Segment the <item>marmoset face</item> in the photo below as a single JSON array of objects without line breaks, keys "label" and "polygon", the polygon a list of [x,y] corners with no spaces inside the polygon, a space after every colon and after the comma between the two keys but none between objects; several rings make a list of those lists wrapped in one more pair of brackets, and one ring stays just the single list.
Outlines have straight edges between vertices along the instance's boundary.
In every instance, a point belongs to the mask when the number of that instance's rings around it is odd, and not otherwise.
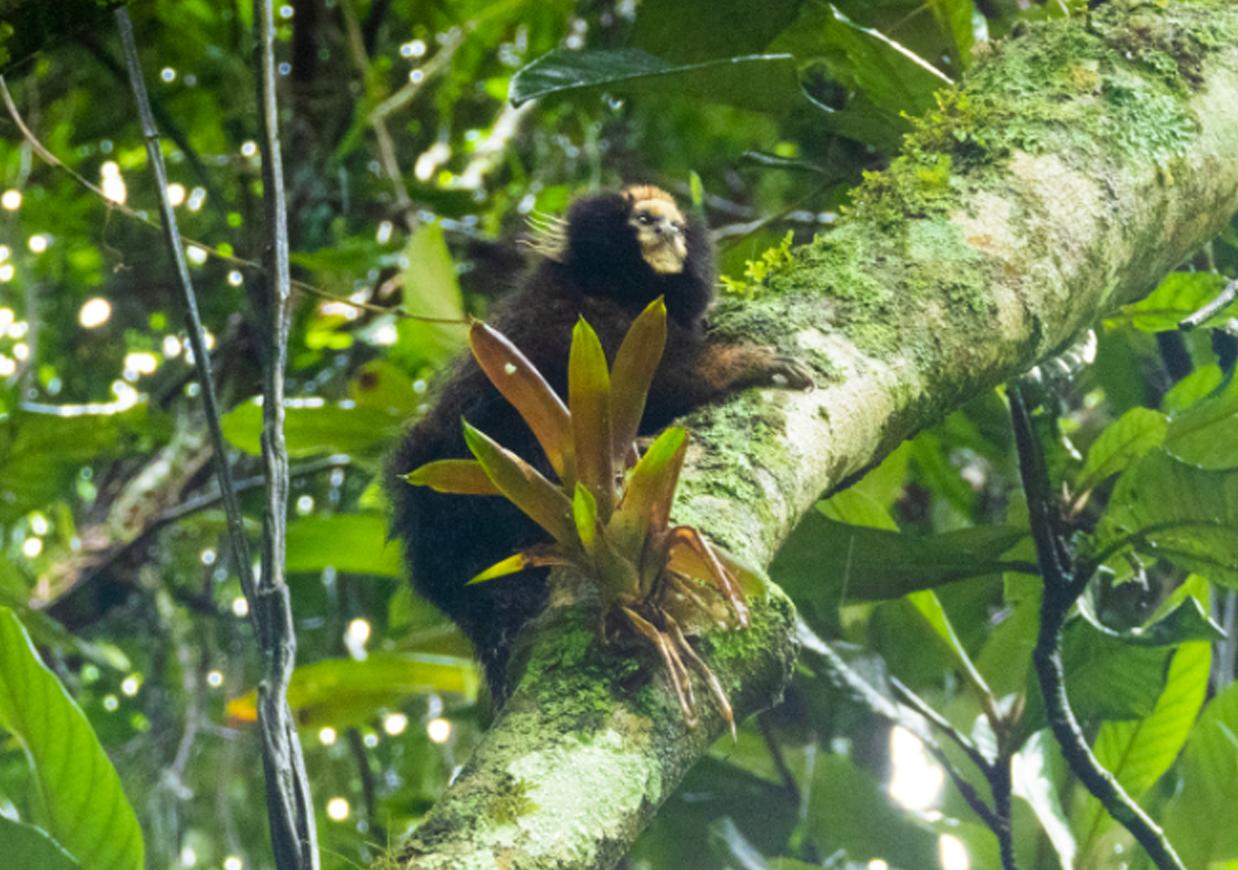
[{"label": "marmoset face", "polygon": [[685,235],[686,220],[670,196],[660,189],[650,186],[637,186],[626,189],[624,193],[632,203],[628,225],[634,228],[643,258],[654,271],[660,274],[677,274],[683,271],[688,251]]}]

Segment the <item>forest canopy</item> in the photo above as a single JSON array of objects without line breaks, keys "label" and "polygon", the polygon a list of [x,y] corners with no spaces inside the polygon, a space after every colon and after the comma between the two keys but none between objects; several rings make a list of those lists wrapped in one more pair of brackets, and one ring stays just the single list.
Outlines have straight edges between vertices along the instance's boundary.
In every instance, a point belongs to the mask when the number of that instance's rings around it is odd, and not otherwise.
[{"label": "forest canopy", "polygon": [[[299,733],[324,867],[389,861],[459,776],[496,717],[467,640],[408,584],[382,485],[384,456],[433,400],[435,380],[467,346],[467,316],[482,318],[530,265],[531,224],[562,213],[578,195],[654,183],[703,216],[718,254],[717,329],[791,348],[814,310],[872,359],[898,355],[896,327],[928,310],[960,333],[997,309],[984,263],[937,232],[978,201],[983,173],[1057,169],[1032,181],[1060,197],[1044,218],[1065,241],[1089,220],[1077,178],[1113,192],[1138,170],[1167,192],[1194,183],[1213,118],[1238,105],[1234,4],[1127,2],[567,2],[561,0],[292,0],[274,6],[277,93],[292,279],[284,429],[290,466],[286,569],[298,655],[287,698]],[[781,699],[703,752],[642,833],[624,833],[622,866],[716,868],[1221,867],[1238,861],[1238,708],[1233,635],[1238,624],[1238,397],[1233,296],[1238,254],[1232,202],[1224,214],[1166,210],[1157,239],[1130,239],[1132,287],[1117,280],[1053,322],[1037,323],[1003,385],[977,384],[987,339],[873,437],[868,464],[839,474],[764,569],[794,607],[799,658]],[[246,0],[144,0],[126,5],[169,179],[162,189],[150,160],[112,2],[11,2],[0,15],[0,643],[0,841],[23,867],[273,867],[257,717],[263,664],[224,511],[176,266],[160,233],[160,193],[174,210],[197,297],[250,552],[263,549],[263,373],[271,358],[267,199],[253,6]],[[735,484],[718,471],[709,498],[751,507],[775,489],[759,452],[766,441],[793,441],[751,396],[689,418],[690,432],[747,432],[723,442],[749,473]],[[481,821],[516,831],[539,810],[538,782],[508,776]],[[824,390],[846,380],[855,360],[822,343],[802,352]],[[1122,804],[1084,771],[1088,751],[1130,798]],[[1008,241],[975,231],[967,243],[992,253]],[[1064,240],[1043,262],[1083,260]],[[710,657],[743,645],[692,641]],[[1063,738],[1063,705],[1076,721],[1076,745]],[[1037,259],[1024,281],[1052,284]],[[1144,224],[1115,210],[1107,226]],[[843,431],[855,418],[816,416]]]}]

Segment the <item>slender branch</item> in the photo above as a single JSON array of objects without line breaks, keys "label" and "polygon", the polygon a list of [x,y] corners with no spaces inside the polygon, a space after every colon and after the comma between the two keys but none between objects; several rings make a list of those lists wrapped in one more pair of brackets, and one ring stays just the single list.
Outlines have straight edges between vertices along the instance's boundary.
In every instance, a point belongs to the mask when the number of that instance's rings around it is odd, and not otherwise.
[{"label": "slender branch", "polygon": [[908,687],[895,677],[890,677],[891,687],[902,702],[912,707],[924,718],[956,744],[976,767],[987,776],[994,764],[985,758],[973,741],[957,729]]},{"label": "slender branch", "polygon": [[[1005,802],[1007,809],[1004,817],[987,805],[977,791],[961,774],[933,736],[854,671],[830,646],[822,641],[800,621],[797,630],[797,639],[805,650],[821,661],[827,678],[838,688],[875,715],[914,733],[948,774],[969,806],[998,839],[1005,870],[1015,870],[1008,795]],[[994,805],[1001,805],[997,793],[1001,778],[992,776],[998,765],[988,761],[968,738],[960,733],[901,682],[892,679],[891,684],[896,692],[927,721],[940,728],[959,746],[982,773],[994,794]],[[1009,790],[1008,774],[1004,783]]]},{"label": "slender branch", "polygon": [[[156,175],[165,241],[174,262],[186,306],[188,335],[197,365],[214,455],[238,572],[263,654],[264,678],[259,688],[259,721],[263,736],[263,759],[268,788],[267,803],[277,867],[281,870],[317,870],[317,844],[307,778],[286,693],[295,658],[295,641],[291,632],[291,612],[286,586],[282,585],[283,557],[282,514],[278,517],[279,534],[273,536],[267,522],[261,588],[256,582],[240,509],[228,464],[204,335],[171,201],[159,137],[144,84],[132,24],[123,6],[115,13],[149,159]],[[268,38],[264,42],[264,94],[273,105],[274,70]],[[286,235],[283,245],[283,300],[273,308],[283,317],[288,293]],[[266,408],[274,407],[282,424],[282,391],[267,396]],[[269,204],[283,189],[267,181],[263,192]],[[282,486],[273,486],[268,474],[268,491],[278,490],[287,499],[286,453]],[[268,1],[265,18],[254,17],[273,31],[273,15]],[[278,541],[279,564],[271,565],[271,538]],[[282,388],[283,368],[271,363],[266,371],[276,371],[277,385]],[[269,433],[264,430],[264,449]],[[264,159],[264,169],[273,161]],[[276,340],[286,338],[281,330]]]},{"label": "slender branch", "polygon": [[317,870],[319,863],[314,814],[307,775],[296,728],[286,694],[295,666],[296,643],[289,592],[285,580],[286,531],[288,488],[288,458],[284,434],[284,389],[290,298],[289,250],[276,91],[275,31],[273,0],[253,0],[254,24],[256,33],[261,129],[260,144],[267,239],[264,261],[268,295],[264,372],[262,453],[267,498],[263,519],[264,534],[259,597],[263,628],[264,678],[259,687],[259,710],[263,722],[264,758],[268,787],[267,804],[276,863],[279,870]]},{"label": "slender branch", "polygon": [[361,783],[363,803],[368,829],[367,834],[375,840],[384,841],[387,835],[383,827],[378,821],[377,786],[373,769],[360,731],[356,726],[347,728],[348,746],[355,762]]},{"label": "slender branch", "polygon": [[972,785],[964,779],[939,746],[926,744],[929,750],[944,768],[967,803],[998,839],[1003,870],[1016,870],[1013,841],[1011,760],[1004,748],[992,763],[986,759],[975,744],[897,678],[891,677],[891,687],[903,702],[914,708],[918,713],[955,743],[981,772],[989,786],[993,801],[992,809],[986,804]]},{"label": "slender branch", "polygon": [[[174,263],[185,309],[188,338],[194,355],[217,474],[228,520],[228,527],[236,558],[235,568],[247,599],[254,602],[256,587],[243,520],[227,460],[227,446],[222,431],[218,406],[201,319],[175,215],[168,192],[168,179],[157,132],[145,89],[131,23],[125,8],[121,6],[115,13],[128,68],[130,83],[135,95],[149,162],[156,176],[162,228],[167,249]],[[3,93],[12,113],[16,113],[6,87]],[[40,144],[32,147],[47,159]],[[86,186],[94,187],[75,174]]]},{"label": "slender branch", "polygon": [[1074,575],[1076,568],[1067,547],[1045,465],[1043,453],[1033,431],[1031,421],[1019,387],[1008,387],[1014,433],[1020,461],[1020,470],[1030,516],[1031,527],[1044,580],[1040,628],[1032,660],[1040,680],[1047,720],[1072,771],[1113,817],[1130,831],[1160,870],[1186,870],[1161,829],[1125,791],[1113,775],[1099,763],[1086,741],[1067,698],[1061,652],[1061,631],[1067,616],[1088,578]]},{"label": "slender branch", "polygon": [[789,795],[793,797],[798,804],[802,798],[801,791],[794,775],[787,764],[776,735],[770,725],[768,716],[761,714],[755,719],[761,732],[767,751],[777,770],[785,788]]}]

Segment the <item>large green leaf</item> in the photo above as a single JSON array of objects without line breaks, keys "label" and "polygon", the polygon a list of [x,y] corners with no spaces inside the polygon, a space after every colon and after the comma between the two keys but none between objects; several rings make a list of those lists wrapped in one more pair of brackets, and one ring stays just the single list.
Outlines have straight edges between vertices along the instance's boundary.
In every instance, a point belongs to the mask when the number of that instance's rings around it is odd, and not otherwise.
[{"label": "large green leaf", "polygon": [[910,50],[878,31],[855,24],[836,8],[830,6],[831,14],[822,14],[822,41],[828,65],[834,78],[845,85],[862,90],[877,107],[895,115],[917,113],[935,106],[935,92],[953,85],[950,78]]},{"label": "large green leaf", "polygon": [[1098,527],[1097,547],[1110,552],[1128,545],[1149,558],[1165,558],[1214,582],[1233,586],[1238,585],[1238,470],[1204,471],[1175,460],[1163,451],[1154,451],[1140,460],[1120,477]]},{"label": "large green leaf", "polygon": [[1223,470],[1238,467],[1238,378],[1231,378],[1223,389],[1197,401],[1189,407],[1175,413],[1171,416],[1165,441],[1165,450],[1181,461],[1202,469]]},{"label": "large green leaf", "polygon": [[759,4],[746,0],[675,0],[675,2],[644,3],[640,7],[632,37],[635,45],[655,55],[677,63],[693,63],[719,58],[743,56],[759,52],[784,28],[794,21],[802,0],[765,0]]},{"label": "large green leaf", "polygon": [[318,572],[328,567],[344,572],[377,576],[395,577],[401,574],[398,544],[388,539],[386,521],[380,516],[342,515],[327,517],[310,516],[298,519],[289,524],[287,532],[287,571],[292,572]]},{"label": "large green leaf", "polygon": [[85,716],[39,657],[25,631],[11,610],[0,606],[0,725],[22,745],[30,761],[40,805],[36,816],[43,820],[47,831],[75,859],[90,870],[140,870],[143,866],[143,842],[136,815],[123,793],[118,776]]},{"label": "large green leaf", "polygon": [[[360,661],[349,659],[331,659],[296,668],[288,688],[288,700],[300,727],[311,728],[330,726],[338,729],[371,722],[382,709],[396,707],[407,696],[421,692],[447,692],[461,694],[467,702],[475,699],[477,690],[476,667],[471,660],[437,655],[398,653],[375,653]],[[241,721],[256,721],[256,692],[251,692],[229,703],[228,714]]]},{"label": "large green leaf", "polygon": [[397,327],[398,340],[389,353],[389,358],[411,372],[426,364],[437,365],[451,358],[464,347],[468,330],[464,320],[463,299],[454,263],[447,248],[441,223],[422,223],[408,243],[405,252],[407,266],[402,273],[403,309],[410,314],[441,320],[455,320],[459,323],[449,323],[401,320]]},{"label": "large green leaf", "polygon": [[1031,565],[1003,560],[999,557],[1026,536],[1026,531],[1011,527],[979,527],[923,537],[836,522],[817,512],[810,512],[773,562],[770,576],[794,598],[804,597],[819,601],[836,601],[845,594],[846,600],[877,600],[896,597],[918,590],[934,588],[963,578],[996,574],[1013,569],[1031,569]]},{"label": "large green leaf", "polygon": [[25,409],[9,412],[0,423],[0,523],[9,523],[63,495],[83,466],[104,456],[113,455],[122,449],[124,433],[146,433],[150,427],[148,407],[143,402],[122,411],[103,405],[42,406],[42,410]]},{"label": "large green leaf", "polygon": [[[1141,719],[1105,722],[1098,732],[1093,748],[1098,761],[1114,776],[1132,798],[1138,799],[1167,771],[1185,744],[1206,697],[1211,659],[1211,645],[1203,642],[1182,644],[1176,652],[1161,694],[1151,714]],[[1085,799],[1077,828],[1084,851],[1099,838],[1112,823],[1112,819],[1096,799],[1089,794]]]},{"label": "large green leaf", "polygon": [[[404,416],[393,409],[359,406],[350,403],[328,404],[316,401],[303,401],[290,404],[285,410],[285,436],[289,457],[302,458],[325,454],[376,454],[390,446],[403,430]],[[234,446],[254,455],[261,455],[262,406],[251,400],[236,407],[221,418],[224,435]]]},{"label": "large green leaf", "polygon": [[1076,491],[1081,494],[1090,490],[1110,476],[1124,470],[1135,461],[1163,443],[1166,435],[1167,423],[1165,415],[1147,408],[1135,407],[1126,412],[1123,416],[1106,427],[1089,449],[1085,462],[1076,479]]},{"label": "large green leaf", "polygon": [[1238,684],[1231,684],[1210,702],[1192,729],[1187,740],[1181,767],[1181,787],[1168,803],[1163,817],[1165,832],[1188,868],[1218,867],[1220,862],[1238,860],[1238,826],[1230,823],[1238,812]]},{"label": "large green leaf", "polygon": [[1086,620],[1072,620],[1063,635],[1062,655],[1067,693],[1076,716],[1082,721],[1137,719],[1152,713],[1165,685],[1167,671],[1172,649],[1129,645],[1108,634],[1098,631]]},{"label": "large green leaf", "polygon": [[[1197,598],[1187,594],[1148,624],[1117,631],[1101,622],[1092,605],[1086,598],[1079,601],[1079,614],[1097,629],[1126,644],[1153,647],[1175,646],[1183,642],[1196,641],[1219,641],[1225,637],[1224,630],[1208,616]],[[1200,582],[1207,583],[1200,578]]]},{"label": "large green leaf", "polygon": [[0,813],[0,846],[3,846],[5,870],[78,870],[82,866],[42,829],[15,821]]},{"label": "large green leaf", "polygon": [[[1142,331],[1152,333],[1177,330],[1179,322],[1190,315],[1217,296],[1227,283],[1224,277],[1216,273],[1196,272],[1173,272],[1166,276],[1154,292],[1139,302],[1121,307],[1118,314],[1106,320],[1110,324],[1127,324]],[[1215,325],[1216,318],[1209,324]]]},{"label": "large green leaf", "polygon": [[920,613],[943,643],[953,661],[955,668],[966,676],[968,681],[979,696],[993,696],[990,689],[962,643],[939,599],[933,590],[929,589],[912,593],[907,596],[908,600]]},{"label": "large green leaf", "polygon": [[672,94],[696,100],[728,104],[759,111],[780,113],[801,99],[795,64],[792,56],[783,54],[734,57],[684,65],[674,64],[640,49],[625,48],[575,51],[556,51],[537,59],[517,72],[512,79],[509,96],[514,105],[519,105],[529,100],[589,90],[620,94],[648,92]]}]

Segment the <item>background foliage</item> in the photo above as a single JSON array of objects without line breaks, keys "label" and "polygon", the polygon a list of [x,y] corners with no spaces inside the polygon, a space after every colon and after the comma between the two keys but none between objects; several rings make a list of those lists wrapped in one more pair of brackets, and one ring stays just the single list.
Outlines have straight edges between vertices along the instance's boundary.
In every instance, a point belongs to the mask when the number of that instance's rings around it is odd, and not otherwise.
[{"label": "background foliage", "polygon": [[[327,867],[367,863],[414,825],[468,755],[489,715],[465,641],[403,582],[376,481],[383,452],[423,408],[431,378],[463,345],[463,328],[398,318],[395,310],[446,317],[483,313],[524,266],[517,242],[533,212],[560,213],[573,193],[650,180],[687,199],[696,172],[729,287],[751,294],[797,243],[829,230],[864,172],[888,166],[903,137],[985,46],[1028,22],[1070,14],[1065,5],[963,0],[836,2],[473,0],[296,0],[279,11],[293,262],[303,282],[377,311],[302,293],[292,333],[288,434],[295,509],[288,549],[300,654],[291,702],[301,721]],[[0,832],[0,840],[33,866],[270,867],[253,710],[254,646],[227,547],[168,261],[156,233],[39,158],[10,117],[0,118],[0,606]],[[1040,591],[1004,399],[994,392],[906,444],[863,480],[807,517],[772,569],[806,618],[804,662],[784,704],[747,724],[694,770],[626,860],[632,867],[966,866],[997,867],[997,842],[917,742],[835,684],[809,633],[825,638],[880,692],[896,676],[988,754],[1000,743],[1013,755],[1015,848],[1021,868],[1141,866],[1130,839],[1071,777],[1046,730],[1031,660]],[[1190,867],[1238,860],[1238,814],[1235,652],[1207,617],[1233,633],[1238,580],[1234,352],[1225,313],[1187,334],[1176,323],[1215,295],[1234,271],[1238,238],[1231,229],[1140,304],[1113,316],[1077,356],[1039,372],[1039,431],[1083,549],[1105,564],[1065,634],[1066,685],[1098,756],[1165,827]],[[256,476],[259,275],[261,203],[249,0],[146,0],[131,7],[187,235],[224,256],[189,249],[228,411],[224,424],[240,479]],[[156,199],[110,15],[74,33],[57,21],[6,18],[0,30],[15,107],[47,150],[134,210],[153,216]],[[64,793],[89,794],[91,810],[138,820],[142,832],[105,861],[94,853],[100,832],[59,823]],[[988,795],[979,772],[952,754],[962,779]],[[97,740],[119,771],[119,784],[98,766]],[[48,771],[79,777],[57,790]]]}]

